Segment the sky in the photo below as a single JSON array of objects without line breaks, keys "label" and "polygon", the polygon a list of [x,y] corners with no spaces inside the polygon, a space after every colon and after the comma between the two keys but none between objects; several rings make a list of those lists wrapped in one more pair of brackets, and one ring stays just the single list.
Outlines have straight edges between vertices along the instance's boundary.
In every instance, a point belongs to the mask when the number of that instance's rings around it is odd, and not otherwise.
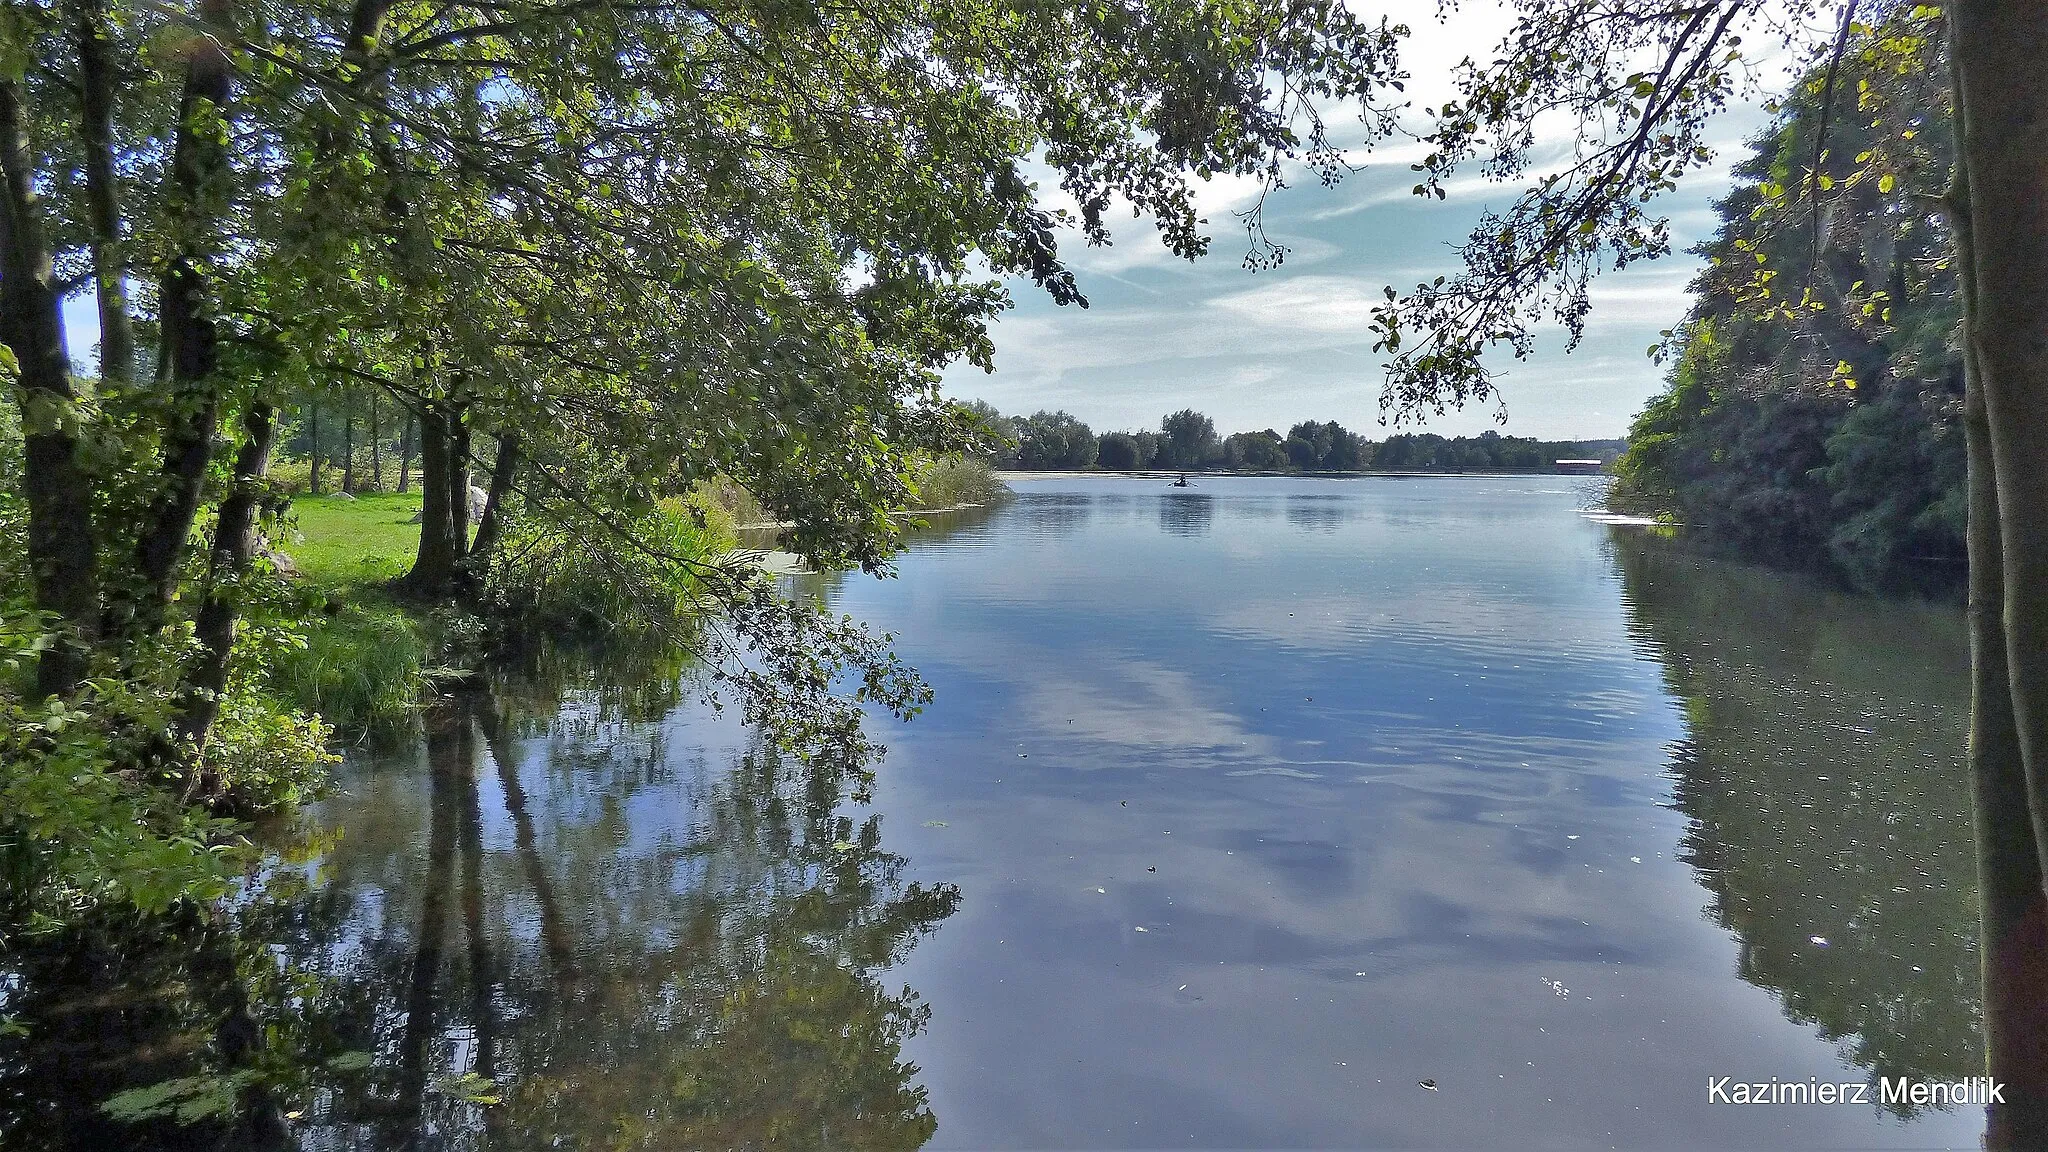
[{"label": "sky", "polygon": [[[1303,419],[1333,420],[1378,439],[1384,356],[1373,352],[1367,322],[1386,285],[1402,288],[1457,270],[1453,245],[1464,238],[1485,205],[1505,206],[1519,189],[1468,176],[1447,184],[1448,199],[1424,201],[1410,193],[1423,149],[1397,142],[1371,154],[1354,148],[1348,159],[1367,166],[1330,190],[1299,170],[1266,203],[1266,232],[1291,250],[1280,269],[1253,273],[1240,266],[1248,246],[1237,215],[1257,194],[1252,180],[1216,180],[1198,189],[1212,241],[1208,255],[1190,264],[1168,253],[1149,220],[1115,220],[1113,246],[1088,249],[1077,231],[1062,234],[1062,249],[1092,307],[1059,307],[1026,279],[1010,283],[1016,306],[994,325],[995,373],[957,364],[945,374],[946,393],[961,400],[983,399],[1009,414],[1065,409],[1097,430],[1157,428],[1163,414],[1190,406],[1213,417],[1220,432],[1287,427]],[[1685,251],[1712,234],[1712,202],[1728,192],[1727,166],[1747,153],[1741,141],[1766,123],[1760,107],[1747,103],[1723,114],[1714,129],[1719,155],[1714,169],[1696,175],[1659,203],[1672,222],[1674,256],[1596,280],[1585,340],[1567,356],[1562,338],[1547,339],[1533,358],[1495,361],[1509,417],[1503,428],[1489,406],[1426,421],[1420,428],[1453,436],[1488,430],[1547,439],[1618,438],[1664,377],[1646,352],[1683,315],[1698,260]],[[1415,30],[1403,57],[1414,105],[1426,108],[1449,92],[1450,69],[1464,56],[1490,50],[1508,24],[1499,5],[1478,0],[1440,24],[1434,0],[1376,4]],[[1069,205],[1050,170],[1040,169],[1041,201],[1048,207]],[[1328,115],[1333,134],[1363,138],[1355,113]]]}]

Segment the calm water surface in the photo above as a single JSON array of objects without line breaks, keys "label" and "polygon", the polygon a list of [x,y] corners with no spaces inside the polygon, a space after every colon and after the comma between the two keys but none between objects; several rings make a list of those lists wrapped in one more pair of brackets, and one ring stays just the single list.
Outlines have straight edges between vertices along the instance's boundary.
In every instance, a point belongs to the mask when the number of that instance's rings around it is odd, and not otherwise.
[{"label": "calm water surface", "polygon": [[[1981,1111],[1709,1104],[1708,1079],[1962,1077],[1980,1067],[1963,741],[1966,657],[1958,611],[1843,597],[1798,580],[1700,559],[1642,531],[1587,520],[1598,480],[1449,477],[1339,481],[1209,478],[1187,491],[1143,479],[1027,480],[1003,510],[920,538],[891,579],[807,577],[805,589],[889,632],[939,692],[923,717],[881,733],[891,746],[869,806],[771,756],[661,676],[623,685],[605,674],[452,708],[416,750],[354,761],[313,822],[327,833],[248,915],[269,955],[318,975],[293,1014],[307,1050],[334,1053],[297,1125],[311,1147],[1118,1146],[1975,1146]],[[65,1074],[63,1058],[30,1053],[8,1091]]]}]

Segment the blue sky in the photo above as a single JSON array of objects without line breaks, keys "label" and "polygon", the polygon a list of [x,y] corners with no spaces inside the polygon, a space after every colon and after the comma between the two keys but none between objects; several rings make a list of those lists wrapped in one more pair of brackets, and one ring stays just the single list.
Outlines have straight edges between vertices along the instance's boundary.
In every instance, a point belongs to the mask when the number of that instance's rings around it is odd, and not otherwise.
[{"label": "blue sky", "polygon": [[[1210,254],[1190,264],[1169,255],[1148,220],[1121,219],[1112,247],[1088,250],[1077,233],[1066,233],[1062,245],[1092,306],[1060,308],[1025,280],[1010,285],[1017,306],[995,325],[996,372],[958,365],[945,376],[948,394],[986,400],[1008,414],[1064,408],[1099,430],[1155,427],[1166,412],[1190,405],[1213,416],[1221,432],[1287,426],[1302,419],[1335,420],[1377,439],[1383,356],[1373,353],[1366,319],[1385,286],[1406,287],[1456,270],[1455,244],[1489,202],[1505,205],[1518,189],[1469,177],[1451,183],[1446,201],[1425,201],[1410,194],[1421,149],[1397,142],[1371,154],[1354,148],[1349,158],[1368,167],[1326,190],[1308,173],[1266,203],[1267,232],[1292,250],[1279,270],[1251,273],[1240,266],[1247,247],[1237,212],[1257,191],[1250,181],[1218,180],[1200,188],[1212,242]],[[1741,140],[1765,122],[1759,107],[1750,103],[1727,112],[1715,126],[1719,161],[1664,200],[1678,255],[1597,281],[1586,339],[1571,355],[1553,338],[1529,361],[1498,363],[1509,416],[1506,433],[1559,439],[1619,436],[1663,378],[1645,350],[1683,315],[1698,260],[1684,252],[1713,229],[1711,202],[1728,191],[1727,165],[1747,154]],[[1479,0],[1439,25],[1435,2],[1381,5],[1416,29],[1404,57],[1416,106],[1428,106],[1448,92],[1450,68],[1467,53],[1492,48],[1506,22],[1498,5]],[[1495,428],[1490,408],[1433,419],[1423,427],[1449,435]],[[1363,134],[1353,115],[1328,115],[1334,133]],[[1063,201],[1049,172],[1041,174],[1041,198],[1051,207]]]}]

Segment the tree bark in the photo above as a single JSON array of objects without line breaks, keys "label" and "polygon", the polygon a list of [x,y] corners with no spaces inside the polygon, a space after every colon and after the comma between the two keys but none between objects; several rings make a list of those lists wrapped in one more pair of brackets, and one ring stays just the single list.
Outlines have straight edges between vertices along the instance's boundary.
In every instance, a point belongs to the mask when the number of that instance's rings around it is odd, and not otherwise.
[{"label": "tree bark", "polygon": [[132,383],[136,348],[125,292],[126,265],[119,252],[121,220],[119,191],[113,165],[113,129],[116,68],[103,0],[79,0],[75,33],[78,53],[81,112],[79,127],[91,237],[90,245],[100,325],[101,380],[112,386]]},{"label": "tree bark", "polygon": [[263,503],[265,481],[275,432],[275,413],[267,403],[251,402],[244,417],[245,440],[235,459],[233,487],[218,509],[205,598],[196,620],[195,635],[203,650],[197,668],[192,675],[180,719],[180,731],[196,763],[203,763],[206,743],[218,714],[231,666],[232,648],[240,613],[240,584],[250,573],[257,543],[257,519]]},{"label": "tree bark", "polygon": [[521,440],[517,432],[505,432],[497,437],[497,455],[493,465],[485,505],[468,553],[467,580],[473,590],[481,585],[493,552],[503,532],[504,504],[511,492],[518,464]]},{"label": "tree bark", "polygon": [[443,402],[430,399],[422,404],[419,415],[419,437],[422,491],[421,534],[414,564],[405,581],[419,595],[436,595],[445,591],[452,582],[459,555],[456,550],[450,479],[448,420]]},{"label": "tree bark", "polygon": [[0,211],[0,340],[12,351],[18,374],[14,388],[24,436],[24,494],[28,507],[28,557],[36,606],[63,621],[74,635],[44,652],[38,662],[38,690],[44,694],[67,694],[78,686],[86,665],[84,646],[97,636],[99,611],[95,542],[89,479],[80,453],[79,422],[58,295],[53,287],[51,257],[28,144],[27,117],[18,83],[0,81],[0,174],[5,180],[5,202]]},{"label": "tree bark", "polygon": [[1970,544],[1974,699],[1971,752],[1983,884],[1986,1035],[1990,1073],[2006,1085],[2006,1104],[1989,1110],[1986,1144],[1993,1147],[2041,1146],[2048,1138],[2048,924],[2044,924],[2042,880],[2048,771],[2048,496],[2048,71],[2048,0],[1962,0],[1949,6],[1958,146],[1958,242],[1965,308],[1966,424],[1971,473]]},{"label": "tree bark", "polygon": [[[173,151],[170,208],[183,242],[166,269],[160,289],[160,370],[166,403],[162,489],[152,506],[139,541],[136,566],[142,585],[136,621],[147,632],[159,627],[176,590],[178,573],[200,504],[217,422],[221,389],[217,379],[219,334],[211,315],[207,239],[224,211],[222,181],[229,161],[222,135],[211,121],[213,115],[225,115],[230,93],[230,64],[218,39],[201,33],[191,47]],[[206,28],[226,29],[230,20],[229,0],[203,0],[199,12]]]},{"label": "tree bark", "polygon": [[[1962,349],[1965,375],[1965,430],[1968,473],[1969,630],[1972,674],[1972,702],[1968,754],[1976,840],[1980,917],[1980,966],[1987,1073],[2014,1089],[2038,1079],[2048,1050],[2048,971],[2048,903],[2043,890],[2043,809],[2030,792],[2014,717],[2003,621],[2004,597],[1999,509],[1989,429],[1974,345],[1967,338]],[[1950,197],[1965,316],[1975,313],[1975,243],[1966,207],[1966,175]],[[2028,1145],[2039,1132],[2039,1113],[2023,1108],[1993,1106],[1988,1112],[1987,1147]]]},{"label": "tree bark", "polygon": [[455,558],[459,561],[468,556],[471,542],[470,460],[471,440],[467,422],[468,404],[459,396],[448,403],[448,446],[447,451],[451,533]]}]

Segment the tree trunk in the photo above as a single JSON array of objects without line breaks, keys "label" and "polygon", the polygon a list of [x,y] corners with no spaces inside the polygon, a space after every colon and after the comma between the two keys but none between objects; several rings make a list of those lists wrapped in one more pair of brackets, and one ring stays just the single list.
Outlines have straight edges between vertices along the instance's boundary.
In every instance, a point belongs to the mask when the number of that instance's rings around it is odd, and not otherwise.
[{"label": "tree trunk", "polygon": [[402,425],[398,450],[400,468],[397,491],[402,494],[410,490],[411,468],[415,437],[415,416],[408,410]]},{"label": "tree trunk", "polygon": [[[159,627],[175,592],[179,570],[201,499],[216,426],[221,390],[216,376],[219,338],[209,298],[209,242],[223,210],[219,190],[228,160],[223,133],[203,114],[207,108],[224,117],[230,93],[230,66],[219,40],[204,34],[192,38],[173,154],[169,199],[177,234],[184,238],[165,271],[160,289],[160,372],[165,388],[163,488],[151,508],[138,545],[136,568],[143,584],[142,599],[135,605],[137,624],[147,632]],[[200,14],[203,24],[224,29],[229,23],[229,0],[201,0]]]},{"label": "tree trunk", "polygon": [[79,125],[91,235],[90,247],[100,326],[101,379],[109,385],[122,386],[132,382],[136,349],[125,293],[125,263],[118,250],[121,233],[119,191],[113,167],[113,124],[116,66],[111,53],[111,35],[103,0],[78,0],[76,38],[78,55],[81,116]]},{"label": "tree trunk", "polygon": [[469,554],[471,540],[470,461],[471,442],[467,422],[468,408],[466,400],[456,399],[449,403],[447,456],[451,530],[455,558],[459,561]]},{"label": "tree trunk", "polygon": [[354,439],[355,417],[352,407],[345,411],[343,444],[342,449],[342,469],[341,492],[352,495],[356,489],[354,475]]},{"label": "tree trunk", "polygon": [[439,595],[453,582],[457,560],[455,525],[450,500],[451,493],[448,422],[443,402],[430,400],[422,404],[419,415],[422,493],[421,532],[415,563],[405,579],[409,587],[419,595]]},{"label": "tree trunk", "polygon": [[195,637],[203,648],[198,667],[192,675],[180,719],[181,736],[187,741],[195,764],[203,763],[206,743],[219,712],[220,697],[227,684],[240,605],[240,584],[250,573],[257,543],[257,523],[275,430],[274,410],[267,404],[252,401],[244,417],[245,441],[235,457],[233,487],[218,509],[205,598],[195,623]]},{"label": "tree trunk", "polygon": [[2048,798],[2048,480],[2048,71],[2048,0],[1961,0],[1950,6],[1958,148],[1958,244],[1964,281],[1966,390],[1966,422],[1971,472],[1970,532],[1974,703],[1971,752],[1983,883],[1986,1035],[1990,1073],[2005,1085],[2006,1105],[1990,1109],[1986,1143],[1991,1147],[2040,1146],[2048,1136],[2048,928],[2043,919],[2044,798]]},{"label": "tree trunk", "polygon": [[[2048,948],[2048,902],[2043,891],[2042,810],[2031,795],[2014,719],[2003,618],[2004,599],[1998,502],[1988,423],[1974,346],[1964,341],[1966,450],[1968,462],[1969,629],[1972,673],[1972,703],[1968,753],[1976,839],[1980,916],[1980,963],[1987,1073],[2015,1089],[2038,1075],[2048,1043]],[[1975,312],[1975,246],[1964,194],[1966,176],[1950,199],[1965,313]],[[2039,1114],[2008,1106],[1988,1111],[1987,1146],[1997,1148],[2028,1144],[2039,1131]]]},{"label": "tree trunk", "polygon": [[497,436],[497,455],[493,465],[485,505],[467,555],[465,567],[465,591],[472,593],[481,587],[493,552],[502,535],[505,501],[509,497],[516,474],[520,449],[520,436],[515,432],[506,432]]},{"label": "tree trunk", "polygon": [[94,640],[98,629],[97,573],[89,481],[80,452],[79,431],[59,298],[53,288],[51,258],[28,149],[27,118],[17,83],[0,81],[0,173],[5,179],[5,203],[0,213],[0,339],[12,352],[18,371],[15,393],[24,437],[24,494],[28,507],[28,558],[36,606],[56,616],[75,635],[43,653],[38,662],[38,690],[45,694],[67,694],[78,685],[87,664],[82,646]]},{"label": "tree trunk", "polygon": [[378,393],[374,388],[370,394],[368,418],[368,432],[371,456],[371,466],[372,478],[370,488],[374,491],[382,491],[382,472],[383,460]]},{"label": "tree trunk", "polygon": [[310,405],[308,434],[310,467],[309,486],[309,494],[316,497],[322,495],[321,488],[322,456],[320,446],[320,406],[316,398]]}]

